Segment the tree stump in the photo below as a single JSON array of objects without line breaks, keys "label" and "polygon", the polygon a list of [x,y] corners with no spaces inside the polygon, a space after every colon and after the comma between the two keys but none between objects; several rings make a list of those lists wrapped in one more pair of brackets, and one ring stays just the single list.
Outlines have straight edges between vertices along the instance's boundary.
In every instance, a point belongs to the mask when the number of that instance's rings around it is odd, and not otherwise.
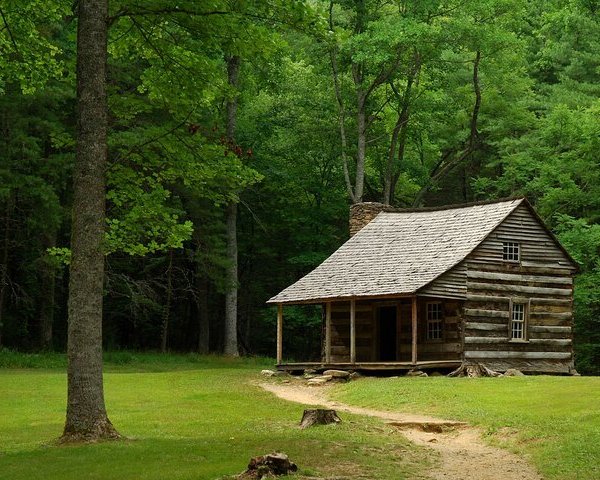
[{"label": "tree stump", "polygon": [[297,465],[290,461],[287,455],[283,453],[273,453],[262,456],[258,456],[250,459],[247,470],[236,477],[240,480],[257,480],[274,476],[286,475],[297,470]]},{"label": "tree stump", "polygon": [[340,423],[341,421],[335,410],[321,409],[309,409],[304,411],[300,424],[300,428],[304,429],[310,427],[314,425],[324,425],[334,423]]},{"label": "tree stump", "polygon": [[464,362],[459,368],[448,374],[448,377],[470,377],[474,378],[479,377],[497,377],[501,375],[501,374],[490,369],[485,366],[485,365],[477,363],[468,364]]}]

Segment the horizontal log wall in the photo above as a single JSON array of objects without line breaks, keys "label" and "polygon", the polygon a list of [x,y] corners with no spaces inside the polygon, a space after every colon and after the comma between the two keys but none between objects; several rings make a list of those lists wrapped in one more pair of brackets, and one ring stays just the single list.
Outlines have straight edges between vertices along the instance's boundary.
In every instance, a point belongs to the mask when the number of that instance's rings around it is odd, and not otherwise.
[{"label": "horizontal log wall", "polygon": [[[452,360],[460,360],[462,353],[462,337],[461,333],[462,319],[461,315],[462,309],[462,301],[454,300],[430,298],[419,298],[418,305],[418,330],[417,361]],[[441,340],[427,340],[427,329],[426,304],[430,301],[442,301],[443,307],[443,331]],[[411,351],[411,308],[410,303],[402,306],[401,315],[400,342],[399,347],[401,361],[410,361]]]},{"label": "horizontal log wall", "polygon": [[[573,270],[568,259],[530,212],[526,206],[520,206],[465,261],[467,290],[464,314],[464,360],[476,361],[500,371],[515,367],[528,372],[543,372],[568,373],[572,365],[572,316]],[[529,304],[526,331],[526,341],[510,341],[510,304],[511,300],[516,303]],[[521,250],[521,262],[506,262],[502,260],[502,246],[504,241],[519,242]]]}]

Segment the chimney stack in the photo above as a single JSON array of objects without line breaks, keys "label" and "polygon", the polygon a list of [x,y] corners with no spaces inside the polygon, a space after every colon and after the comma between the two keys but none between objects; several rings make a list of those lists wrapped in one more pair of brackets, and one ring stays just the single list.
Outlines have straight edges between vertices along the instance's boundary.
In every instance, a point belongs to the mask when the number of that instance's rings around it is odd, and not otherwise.
[{"label": "chimney stack", "polygon": [[376,202],[363,202],[361,203],[357,203],[350,206],[350,212],[349,225],[350,237],[352,237],[377,216],[380,212],[385,211],[394,210],[391,206]]}]

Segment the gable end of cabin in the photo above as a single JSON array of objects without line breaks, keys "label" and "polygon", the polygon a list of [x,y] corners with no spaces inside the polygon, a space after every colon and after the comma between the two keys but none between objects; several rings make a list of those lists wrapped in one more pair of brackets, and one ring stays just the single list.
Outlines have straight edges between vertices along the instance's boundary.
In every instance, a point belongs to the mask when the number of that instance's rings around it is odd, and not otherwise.
[{"label": "gable end of cabin", "polygon": [[577,266],[529,206],[523,202],[463,261],[466,280],[466,300],[464,304],[463,353],[464,361],[482,363],[494,370],[503,371],[513,368],[532,373],[571,373],[573,369],[572,331],[573,311],[573,279]]}]

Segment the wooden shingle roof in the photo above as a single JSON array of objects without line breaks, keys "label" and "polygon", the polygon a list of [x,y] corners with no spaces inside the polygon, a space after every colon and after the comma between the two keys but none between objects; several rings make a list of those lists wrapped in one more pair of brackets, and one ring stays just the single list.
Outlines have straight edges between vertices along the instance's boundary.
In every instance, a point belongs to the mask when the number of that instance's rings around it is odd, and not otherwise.
[{"label": "wooden shingle roof", "polygon": [[382,212],[320,265],[301,279],[270,299],[267,303],[317,303],[322,301],[347,298],[397,296],[413,294],[460,262],[470,253],[511,213],[522,203],[524,198],[504,201],[449,208],[412,210],[393,212]]}]

